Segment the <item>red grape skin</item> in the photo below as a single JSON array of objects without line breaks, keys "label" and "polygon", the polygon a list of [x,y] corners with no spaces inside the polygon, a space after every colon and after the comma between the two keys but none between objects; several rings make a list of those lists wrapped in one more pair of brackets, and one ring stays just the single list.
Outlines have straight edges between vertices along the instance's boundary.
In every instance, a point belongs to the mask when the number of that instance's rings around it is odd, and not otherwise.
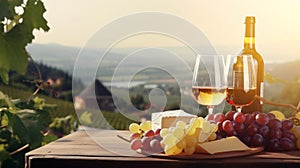
[{"label": "red grape skin", "polygon": [[232,131],[233,131],[233,126],[231,122],[232,121],[226,120],[222,123],[222,127],[225,132],[228,133]]},{"label": "red grape skin", "polygon": [[214,115],[214,120],[216,123],[225,121],[226,118],[224,114],[222,113],[218,113]]},{"label": "red grape skin", "polygon": [[286,138],[282,138],[281,140],[280,138],[280,146],[282,150],[290,150],[294,149],[295,145],[294,144],[290,139]]},{"label": "red grape skin", "polygon": [[247,126],[251,124],[255,119],[254,114],[245,114],[245,119],[244,124]]},{"label": "red grape skin", "polygon": [[217,132],[217,136],[221,137],[219,138],[223,138],[227,137],[227,133],[224,131],[222,130]]},{"label": "red grape skin", "polygon": [[151,149],[150,145],[151,139],[152,138],[144,136],[141,141],[142,141],[142,149],[145,150],[149,151]]},{"label": "red grape skin", "polygon": [[205,117],[206,121],[214,121],[214,114],[209,114]]},{"label": "red grape skin", "polygon": [[250,135],[255,135],[257,132],[259,128],[258,124],[257,124],[254,122],[252,122],[247,128],[247,133]]},{"label": "red grape skin", "polygon": [[255,118],[256,115],[262,113],[260,111],[256,111],[252,113],[254,116]]},{"label": "red grape skin", "polygon": [[278,139],[282,137],[282,133],[281,129],[278,129],[274,128],[276,129],[271,128],[269,132],[269,138],[274,139]]},{"label": "red grape skin", "polygon": [[267,145],[267,150],[270,151],[279,151],[280,147],[279,143],[280,143],[279,139],[270,139]]},{"label": "red grape skin", "polygon": [[239,134],[243,134],[245,131],[245,125],[243,123],[239,123],[233,122],[233,127],[235,131]]},{"label": "red grape skin", "polygon": [[228,111],[225,115],[226,119],[232,121],[233,121],[233,117],[235,113],[235,111]]},{"label": "red grape skin", "polygon": [[263,140],[264,140],[263,136],[259,134],[255,134],[255,135],[251,137],[250,145],[256,147],[258,147],[263,145]]},{"label": "red grape skin", "polygon": [[155,132],[155,135],[160,135],[160,133],[161,129],[157,129]]},{"label": "red grape skin", "polygon": [[142,144],[142,142],[140,138],[135,138],[137,139],[133,139],[130,144],[130,146],[132,150],[136,150],[140,148],[141,148]]},{"label": "red grape skin", "polygon": [[233,120],[237,123],[243,123],[245,121],[245,117],[243,113],[239,112],[236,112],[233,117]]},{"label": "red grape skin", "polygon": [[246,133],[243,137],[242,135],[242,140],[245,144],[249,146],[251,141],[251,136],[247,134]]},{"label": "red grape skin", "polygon": [[144,135],[147,137],[153,137],[155,134],[153,130],[147,130]]},{"label": "red grape skin", "polygon": [[277,129],[275,128],[280,129],[282,128],[282,124],[281,121],[275,118],[276,119],[273,119],[269,120],[268,127],[269,125],[269,128],[273,129]]},{"label": "red grape skin", "polygon": [[267,114],[263,113],[258,113],[260,114],[257,114],[255,118],[256,122],[260,125],[267,125],[269,122],[269,116]]},{"label": "red grape skin", "polygon": [[136,133],[131,133],[130,136],[131,141],[132,140],[138,138],[140,138],[141,137],[139,133],[135,132]]},{"label": "red grape skin", "polygon": [[237,136],[237,132],[233,129],[232,131],[228,132],[227,131],[227,135],[228,137],[233,136]]},{"label": "red grape skin", "polygon": [[267,114],[269,117],[269,119],[275,119],[277,117],[275,115],[271,113],[267,113]]},{"label": "red grape skin", "polygon": [[219,131],[223,130],[222,126],[223,122],[217,122],[218,130]]},{"label": "red grape skin", "polygon": [[152,139],[150,143],[151,151],[155,153],[159,153],[163,151],[163,148],[161,146],[160,141],[156,139]]},{"label": "red grape skin", "polygon": [[287,138],[290,139],[294,144],[296,142],[296,138],[294,134],[288,131],[283,131],[282,134],[282,138]]},{"label": "red grape skin", "polygon": [[293,121],[286,119],[282,121],[282,130],[291,130],[293,127]]},{"label": "red grape skin", "polygon": [[269,127],[265,125],[263,126],[262,126],[258,129],[258,133],[261,134],[264,138],[268,138],[269,131]]},{"label": "red grape skin", "polygon": [[225,138],[226,134],[224,137],[223,135],[223,131],[219,131],[217,132],[217,136],[216,140],[220,139]]},{"label": "red grape skin", "polygon": [[159,135],[155,135],[152,139],[157,139],[159,141],[163,140],[162,139],[162,137],[158,134]]}]

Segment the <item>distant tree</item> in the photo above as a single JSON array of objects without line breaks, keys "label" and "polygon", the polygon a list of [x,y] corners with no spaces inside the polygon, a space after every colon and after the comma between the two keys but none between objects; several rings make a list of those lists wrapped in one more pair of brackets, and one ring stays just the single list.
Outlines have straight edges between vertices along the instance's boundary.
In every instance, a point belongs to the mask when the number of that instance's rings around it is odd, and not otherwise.
[{"label": "distant tree", "polygon": [[133,96],[131,96],[131,101],[134,106],[138,109],[140,110],[144,110],[145,108],[146,103],[144,99],[143,95],[137,94]]}]

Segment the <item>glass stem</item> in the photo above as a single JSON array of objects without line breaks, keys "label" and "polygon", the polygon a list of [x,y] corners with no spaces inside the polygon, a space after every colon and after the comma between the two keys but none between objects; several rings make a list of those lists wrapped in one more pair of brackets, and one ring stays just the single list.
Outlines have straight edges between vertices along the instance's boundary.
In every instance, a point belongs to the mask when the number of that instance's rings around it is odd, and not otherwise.
[{"label": "glass stem", "polygon": [[213,106],[207,106],[208,112],[208,114],[213,114]]},{"label": "glass stem", "polygon": [[238,112],[242,112],[242,107],[240,106],[236,106],[237,113]]}]

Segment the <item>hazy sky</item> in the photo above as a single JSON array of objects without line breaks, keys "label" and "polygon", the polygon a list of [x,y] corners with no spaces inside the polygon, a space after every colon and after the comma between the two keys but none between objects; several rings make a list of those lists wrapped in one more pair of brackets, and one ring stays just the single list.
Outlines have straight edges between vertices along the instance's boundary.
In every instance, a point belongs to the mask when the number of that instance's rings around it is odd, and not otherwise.
[{"label": "hazy sky", "polygon": [[[169,13],[189,21],[203,31],[207,37],[217,48],[221,52],[237,52],[243,47],[244,24],[243,24],[245,16],[251,15],[256,17],[256,45],[261,54],[268,60],[300,59],[300,0],[201,0],[85,0],[44,0],[47,11],[45,15],[51,29],[48,33],[40,32],[35,32],[36,36],[35,43],[56,43],[69,46],[75,46],[82,47],[95,32],[105,25],[118,18],[138,12],[149,11],[155,11]],[[143,46],[148,45],[129,39],[122,47],[128,46],[133,47]],[[160,44],[158,39],[155,44],[160,45],[168,45],[166,41],[162,44]],[[177,43],[170,42],[169,46]]]}]

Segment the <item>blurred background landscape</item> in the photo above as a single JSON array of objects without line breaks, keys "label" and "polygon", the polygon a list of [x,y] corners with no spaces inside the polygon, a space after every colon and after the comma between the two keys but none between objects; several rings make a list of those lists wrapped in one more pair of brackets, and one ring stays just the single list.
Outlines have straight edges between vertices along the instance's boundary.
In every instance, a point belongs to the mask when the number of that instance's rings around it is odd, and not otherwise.
[{"label": "blurred background landscape", "polygon": [[[114,121],[113,126],[122,123],[117,129],[126,129],[131,120],[138,120],[142,118],[150,119],[152,112],[177,109],[180,107],[187,112],[205,116],[206,114],[205,108],[196,109],[198,107],[191,94],[191,72],[181,68],[181,64],[164,59],[164,55],[157,55],[150,57],[145,56],[143,61],[155,64],[156,58],[161,58],[160,61],[166,62],[168,69],[173,69],[184,81],[181,90],[173,76],[160,69],[150,68],[141,71],[134,76],[130,81],[130,86],[125,83],[126,79],[130,78],[132,74],[126,73],[130,69],[139,69],[139,63],[133,63],[126,67],[121,67],[122,74],[113,76],[118,64],[126,57],[125,53],[136,51],[139,48],[112,48],[106,55],[105,59],[99,65],[91,62],[98,59],[99,55],[96,49],[89,49],[89,57],[87,61],[79,64],[83,70],[75,81],[77,88],[73,88],[74,95],[78,96],[81,92],[85,92],[85,96],[92,96],[90,87],[100,87],[108,90],[109,94],[109,103],[104,103],[100,110],[114,118],[114,115],[122,119]],[[75,114],[74,101],[72,95],[72,74],[77,55],[81,52],[79,47],[72,47],[55,44],[32,44],[28,46],[28,51],[34,58],[40,69],[43,79],[51,83],[49,88],[38,92],[48,98],[50,103],[59,104],[57,112],[53,113],[54,116],[62,117],[71,114],[77,117],[81,117]],[[264,94],[266,99],[275,102],[292,104],[296,106],[299,101],[300,93],[300,89],[299,85],[300,79],[300,59],[295,61],[284,60],[275,62],[266,60],[265,69],[266,74],[265,79],[265,89]],[[37,69],[32,63],[28,68],[27,75],[24,76],[12,73],[9,86],[1,85],[3,91],[14,97],[28,98],[36,88],[32,82],[38,78]],[[98,127],[103,126],[97,120],[92,121],[94,113],[98,113],[97,107],[87,110],[83,107],[77,106],[77,114],[82,115],[82,119],[88,125]],[[189,66],[193,69],[194,60],[195,54],[184,47],[164,47],[167,49],[175,51],[186,61]],[[149,93],[156,88],[162,89],[163,94],[159,93],[155,97],[157,104],[152,104],[153,108],[148,110],[150,106]],[[288,108],[265,105],[264,110],[266,112],[273,110],[282,110],[288,117],[292,111]],[[97,68],[97,78],[101,84],[101,86],[94,85],[93,81],[89,81],[86,75],[94,72]],[[114,104],[116,100],[112,100],[112,96],[117,96],[119,108],[105,108]],[[167,99],[166,104],[160,104],[165,95]],[[97,96],[103,97],[108,96],[102,91]],[[129,92],[130,100],[125,98]],[[15,89],[21,90],[26,92],[15,91]],[[227,106],[224,111],[229,110]],[[114,81],[111,80],[114,76]]]},{"label": "blurred background landscape", "polygon": [[[75,131],[81,126],[122,130],[128,129],[129,123],[150,120],[153,112],[179,109],[204,117],[207,113],[206,108],[198,105],[192,96],[191,89],[192,73],[196,57],[193,46],[205,53],[213,51],[223,55],[236,54],[243,48],[243,40],[245,27],[244,22],[245,16],[256,16],[256,48],[265,60],[265,71],[264,98],[275,103],[285,103],[300,107],[300,43],[299,0],[280,1],[274,0],[249,0],[245,1],[231,0],[222,0],[218,1],[200,0],[185,1],[179,0],[151,0],[146,1],[136,0],[92,0],[86,1],[70,0],[0,0],[0,137],[0,167],[25,167],[24,155],[31,150],[51,142]],[[163,32],[142,32],[130,34],[116,38],[120,32],[148,25],[177,32],[177,36]],[[282,111],[286,117],[291,117],[293,110],[287,107],[264,105],[263,112],[274,110]],[[154,14],[182,21],[171,25],[169,20],[139,17],[150,10]],[[107,25],[119,23],[138,13],[140,22],[126,22],[125,26],[116,26],[108,30]],[[226,112],[232,109],[225,102],[214,109],[218,112]],[[117,40],[107,48],[103,47],[111,37]],[[186,35],[191,39],[180,39],[181,35]],[[102,36],[93,42],[99,31]],[[198,42],[195,44],[187,44],[187,41]],[[84,59],[79,57],[84,52]]]},{"label": "blurred background landscape", "polygon": [[[140,63],[136,62],[120,70],[124,74],[114,77],[114,82],[111,81],[117,66],[130,53],[147,48],[163,48],[177,54],[192,70],[196,55],[188,48],[176,39],[158,35],[153,36],[146,34],[123,39],[110,49],[100,64],[96,61],[99,56],[97,51],[104,50],[101,46],[96,46],[87,50],[88,54],[86,61],[79,64],[82,70],[75,79],[76,88],[72,88],[72,79],[75,62],[82,48],[92,35],[106,25],[118,18],[138,12],[153,11],[171,14],[186,20],[201,30],[220,54],[234,54],[240,51],[243,45],[244,23],[245,16],[252,15],[256,17],[256,48],[265,60],[265,98],[271,101],[281,103],[288,103],[297,106],[300,98],[300,90],[299,86],[300,78],[300,51],[297,46],[300,42],[299,23],[295,22],[299,16],[298,7],[300,3],[296,0],[292,0],[288,2],[272,1],[251,1],[251,5],[233,0],[216,2],[212,2],[203,0],[186,3],[178,0],[156,1],[148,1],[128,0],[120,2],[115,0],[109,1],[105,0],[101,1],[93,0],[88,3],[81,3],[68,0],[61,1],[52,0],[44,2],[46,11],[44,15],[48,22],[50,28],[50,32],[34,31],[35,38],[32,44],[27,46],[27,50],[41,70],[42,78],[50,84],[49,88],[42,89],[39,93],[46,97],[48,102],[58,104],[58,110],[51,115],[58,116],[66,116],[70,114],[79,117],[75,113],[75,108],[81,108],[82,99],[78,99],[79,104],[73,99],[72,94],[79,96],[84,91],[86,97],[89,87],[95,86],[95,82],[88,79],[87,74],[93,73],[97,69],[96,77],[101,84],[101,88],[110,92],[112,88],[118,88],[118,93],[98,95],[111,103],[114,96],[121,98],[126,96],[128,91],[131,99],[115,100],[125,109],[116,109],[112,112],[127,111],[140,113],[140,115],[129,115],[124,117],[130,120],[137,120],[141,117],[149,118],[151,112],[147,113],[145,109],[150,108],[149,95],[152,89],[159,88],[164,94],[160,92],[156,94],[158,104],[153,107],[152,111],[158,111],[182,108],[191,113],[199,113],[205,116],[205,112],[195,110],[196,105],[190,93],[191,73],[186,69],[182,69],[180,64],[173,64],[163,53],[151,56],[145,56],[143,61],[155,64],[155,60],[159,59],[183,79],[183,88],[179,89],[178,84],[171,75],[159,69],[149,68],[138,73],[131,80],[131,86],[124,85],[124,80],[131,76],[126,73],[132,69],[138,69]],[[12,72],[9,85],[1,84],[1,90],[11,97],[27,99],[36,90],[36,82],[39,78],[35,64],[30,65],[25,76],[19,75]],[[275,109],[284,110],[288,117],[291,111],[286,108],[266,106],[265,111]],[[92,115],[83,112],[84,121],[91,124]],[[165,97],[167,98],[166,104],[160,104]],[[117,129],[126,129],[125,124]],[[68,8],[61,8],[61,6],[68,6]],[[100,127],[98,123],[93,126]]]}]

